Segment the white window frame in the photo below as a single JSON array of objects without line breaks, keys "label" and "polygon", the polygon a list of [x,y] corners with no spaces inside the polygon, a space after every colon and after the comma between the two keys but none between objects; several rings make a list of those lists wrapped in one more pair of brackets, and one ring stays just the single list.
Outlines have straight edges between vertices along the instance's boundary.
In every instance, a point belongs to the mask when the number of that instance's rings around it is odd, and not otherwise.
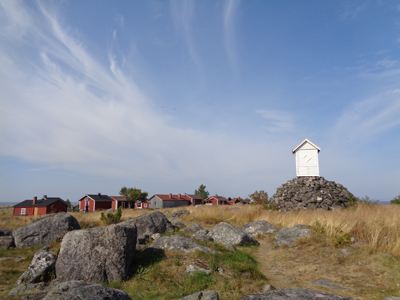
[{"label": "white window frame", "polygon": [[26,215],[26,208],[21,208],[21,215]]}]

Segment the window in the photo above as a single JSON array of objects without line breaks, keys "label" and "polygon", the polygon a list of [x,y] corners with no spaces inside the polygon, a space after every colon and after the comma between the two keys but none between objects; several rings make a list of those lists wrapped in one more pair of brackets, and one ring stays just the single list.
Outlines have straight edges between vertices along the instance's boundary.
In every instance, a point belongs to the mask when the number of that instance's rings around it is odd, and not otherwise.
[{"label": "window", "polygon": [[21,215],[25,215],[26,213],[26,208],[21,208]]},{"label": "window", "polygon": [[144,208],[147,208],[147,204],[144,204]]}]

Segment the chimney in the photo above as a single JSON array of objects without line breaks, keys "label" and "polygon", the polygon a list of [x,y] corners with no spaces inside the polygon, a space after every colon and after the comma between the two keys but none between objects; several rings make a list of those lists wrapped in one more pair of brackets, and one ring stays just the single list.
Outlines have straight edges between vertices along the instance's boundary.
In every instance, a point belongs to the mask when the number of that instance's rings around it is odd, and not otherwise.
[{"label": "chimney", "polygon": [[101,193],[98,193],[98,196],[101,197]]},{"label": "chimney", "polygon": [[36,205],[37,203],[37,197],[35,197],[37,196],[33,197],[33,203],[31,204]]},{"label": "chimney", "polygon": [[216,194],[215,197],[218,197],[218,194]]},{"label": "chimney", "polygon": [[47,195],[44,195],[43,198],[45,201],[47,199]]},{"label": "chimney", "polygon": [[169,199],[172,199],[172,193],[169,193]]},{"label": "chimney", "polygon": [[184,193],[184,196],[186,196],[186,193]]},{"label": "chimney", "polygon": [[181,194],[179,192],[178,196],[178,199],[181,199]]}]

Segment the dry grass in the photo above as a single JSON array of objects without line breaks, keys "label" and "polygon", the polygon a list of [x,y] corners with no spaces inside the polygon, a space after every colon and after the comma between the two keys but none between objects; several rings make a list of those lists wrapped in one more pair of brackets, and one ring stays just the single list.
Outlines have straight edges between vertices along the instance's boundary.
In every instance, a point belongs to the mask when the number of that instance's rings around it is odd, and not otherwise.
[{"label": "dry grass", "polygon": [[[189,210],[191,214],[182,218],[187,222],[200,222],[206,226],[211,227],[220,222],[224,221],[236,226],[242,226],[247,223],[259,220],[265,220],[278,227],[292,227],[299,224],[314,226],[318,222],[325,231],[326,236],[332,238],[338,235],[347,233],[359,240],[362,246],[375,253],[387,253],[400,259],[400,205],[375,205],[361,204],[355,207],[331,211],[311,210],[307,210],[285,213],[263,209],[259,206],[245,205],[247,206],[237,206],[241,210],[235,210],[230,206],[220,206],[206,207],[202,209],[191,207],[185,209]],[[197,219],[189,220],[194,217]]]}]

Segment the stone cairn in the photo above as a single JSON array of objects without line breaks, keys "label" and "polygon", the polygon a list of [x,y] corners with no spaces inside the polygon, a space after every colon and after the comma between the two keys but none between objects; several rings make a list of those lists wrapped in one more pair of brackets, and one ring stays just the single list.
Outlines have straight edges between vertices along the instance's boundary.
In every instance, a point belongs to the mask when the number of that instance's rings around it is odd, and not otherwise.
[{"label": "stone cairn", "polygon": [[280,186],[277,191],[270,200],[271,204],[281,211],[289,211],[303,209],[317,209],[330,210],[336,207],[344,207],[348,206],[348,199],[354,196],[344,187],[340,184],[336,183],[333,181],[327,181],[324,177],[312,176],[306,176],[304,177],[297,177]]}]

